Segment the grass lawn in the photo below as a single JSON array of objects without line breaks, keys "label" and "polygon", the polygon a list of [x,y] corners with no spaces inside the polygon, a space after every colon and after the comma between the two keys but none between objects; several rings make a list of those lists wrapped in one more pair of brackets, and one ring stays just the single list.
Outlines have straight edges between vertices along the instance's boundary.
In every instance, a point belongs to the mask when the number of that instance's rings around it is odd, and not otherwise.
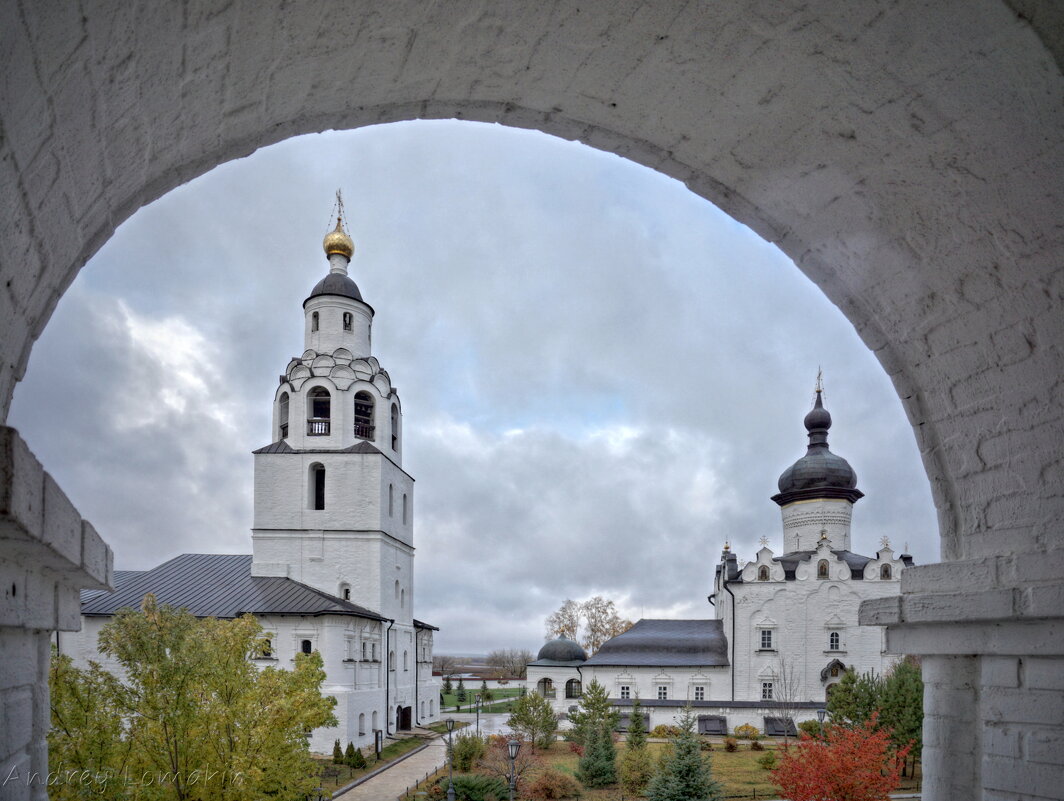
[{"label": "grass lawn", "polygon": [[[490,690],[493,698],[492,702],[482,702],[481,712],[510,712],[509,706],[513,699],[520,695],[521,689],[517,687]],[[466,686],[466,701],[460,704],[462,712],[475,713],[475,697],[480,692],[479,685],[471,681]],[[443,704],[441,708],[453,710],[459,703],[456,693],[443,694]],[[457,688],[457,682],[452,682],[453,686]]]},{"label": "grass lawn", "polygon": [[[711,760],[713,776],[722,786],[724,797],[750,798],[754,797],[766,799],[780,797],[777,788],[772,784],[770,771],[763,768],[757,763],[758,759],[776,748],[776,742],[763,741],[764,751],[750,751],[748,742],[742,741],[737,752],[726,752],[722,743],[714,742],[714,750],[708,753]],[[545,754],[546,762],[555,769],[575,775],[579,757],[570,751],[568,742],[557,742]],[[619,785],[596,789],[586,789],[582,797],[583,801],[617,801],[621,798]],[[656,761],[668,744],[651,742],[647,746]],[[903,779],[899,790],[919,788],[919,767],[916,778]],[[623,751],[624,742],[617,744],[618,758]]]},{"label": "grass lawn", "polygon": [[[431,724],[424,728],[426,728],[440,734],[446,735],[447,731],[445,722],[440,722]],[[454,730],[456,731],[462,728],[470,726],[470,723],[459,721],[455,722]]]},{"label": "grass lawn", "polygon": [[423,737],[411,737],[389,743],[382,750],[379,762],[374,759],[372,749],[363,749],[363,754],[366,755],[367,767],[363,769],[353,769],[345,765],[335,765],[329,756],[313,755],[319,769],[320,786],[330,794],[354,780],[400,757],[427,742]]}]

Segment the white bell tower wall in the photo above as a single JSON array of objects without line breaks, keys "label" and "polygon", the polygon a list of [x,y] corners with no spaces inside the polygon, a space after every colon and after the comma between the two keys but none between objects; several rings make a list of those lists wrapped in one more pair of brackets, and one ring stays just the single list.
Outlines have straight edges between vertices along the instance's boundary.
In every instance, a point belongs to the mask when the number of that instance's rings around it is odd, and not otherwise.
[{"label": "white bell tower wall", "polygon": [[793,502],[781,507],[783,529],[784,551],[789,552],[805,550],[815,550],[823,532],[834,550],[850,550],[851,536],[851,523],[853,504],[845,499],[820,498]]}]

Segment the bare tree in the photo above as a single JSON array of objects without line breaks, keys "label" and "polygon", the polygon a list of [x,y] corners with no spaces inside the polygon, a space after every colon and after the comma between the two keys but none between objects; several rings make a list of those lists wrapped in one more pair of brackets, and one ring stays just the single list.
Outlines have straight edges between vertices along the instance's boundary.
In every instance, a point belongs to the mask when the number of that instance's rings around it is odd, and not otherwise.
[{"label": "bare tree", "polygon": [[489,653],[486,660],[495,678],[525,678],[525,666],[535,658],[529,649],[498,649]]},{"label": "bare tree", "polygon": [[801,674],[794,663],[781,653],[778,658],[774,679],[773,697],[777,702],[774,710],[785,726],[785,733],[789,731],[792,726],[796,728],[796,717],[800,708],[798,703],[802,701],[801,694],[803,684]]},{"label": "bare tree", "polygon": [[632,621],[619,617],[613,600],[607,600],[598,595],[581,604],[581,609],[586,627],[582,644],[589,655],[597,651],[605,641],[626,631],[634,625]]},{"label": "bare tree", "polygon": [[559,636],[563,636],[573,640],[578,638],[581,619],[583,615],[582,605],[568,598],[558,610],[550,615],[546,620],[547,639]]},{"label": "bare tree", "polygon": [[433,671],[438,672],[445,677],[454,675],[457,671],[457,660],[455,657],[442,655],[433,655]]}]

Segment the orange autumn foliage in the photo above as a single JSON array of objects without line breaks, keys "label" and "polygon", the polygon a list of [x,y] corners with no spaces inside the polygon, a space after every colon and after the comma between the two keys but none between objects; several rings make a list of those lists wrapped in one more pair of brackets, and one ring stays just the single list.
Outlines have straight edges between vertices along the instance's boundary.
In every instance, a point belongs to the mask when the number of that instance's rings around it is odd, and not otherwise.
[{"label": "orange autumn foliage", "polygon": [[823,738],[815,738],[803,733],[798,745],[785,746],[778,751],[780,765],[771,773],[783,796],[794,801],[888,801],[888,794],[899,786],[901,765],[911,746],[895,751],[891,747],[891,729],[876,729],[877,714],[863,724],[854,726],[826,725]]}]

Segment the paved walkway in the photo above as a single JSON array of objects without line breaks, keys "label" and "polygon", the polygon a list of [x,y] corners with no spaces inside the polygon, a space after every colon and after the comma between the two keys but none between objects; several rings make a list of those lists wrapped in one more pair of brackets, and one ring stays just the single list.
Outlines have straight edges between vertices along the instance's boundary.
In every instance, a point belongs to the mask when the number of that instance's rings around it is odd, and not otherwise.
[{"label": "paved walkway", "polygon": [[429,773],[446,764],[446,745],[445,738],[439,738],[429,741],[428,747],[394,765],[338,797],[336,801],[393,801],[410,786],[423,779]]}]

